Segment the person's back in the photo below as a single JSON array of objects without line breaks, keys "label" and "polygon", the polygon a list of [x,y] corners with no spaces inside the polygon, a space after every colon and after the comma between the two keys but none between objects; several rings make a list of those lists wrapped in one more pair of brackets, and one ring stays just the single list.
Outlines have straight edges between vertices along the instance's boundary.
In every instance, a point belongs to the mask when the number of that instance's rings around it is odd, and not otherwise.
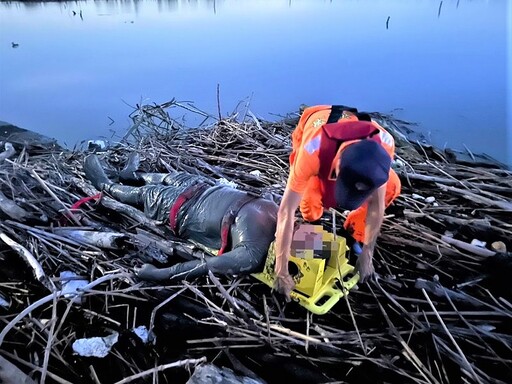
[{"label": "person's back", "polygon": [[[273,239],[278,207],[274,202],[258,197],[249,195],[245,192],[225,185],[216,185],[207,189],[200,195],[186,202],[178,216],[179,227],[177,235],[182,238],[192,240],[211,249],[219,250],[224,247],[228,250],[244,245],[250,244],[251,247],[264,248],[268,249],[267,239]],[[223,244],[223,234],[225,230],[229,230],[228,244]]]},{"label": "person's back", "polygon": [[[354,139],[346,140],[337,146],[332,158],[322,158],[324,142],[328,140],[325,136],[325,127],[330,124],[341,123],[340,127],[345,126],[345,130],[349,131],[353,130],[352,125],[360,128],[362,124],[368,124],[370,130],[377,130],[379,143],[383,147],[390,157],[394,157],[395,147],[393,137],[381,126],[376,122],[371,120],[369,115],[357,113],[357,109],[341,106],[320,105],[311,107],[305,109],[292,135],[292,152],[290,156],[290,169],[287,187],[296,192],[303,194],[300,204],[300,211],[304,220],[312,222],[318,220],[323,214],[325,209],[335,206],[334,193],[330,191],[326,181],[328,177],[322,174],[322,167],[332,168],[332,164],[336,164],[343,150],[361,139]],[[398,179],[392,175],[393,180]],[[390,169],[390,174],[395,172]],[[363,118],[368,120],[358,120]]]}]

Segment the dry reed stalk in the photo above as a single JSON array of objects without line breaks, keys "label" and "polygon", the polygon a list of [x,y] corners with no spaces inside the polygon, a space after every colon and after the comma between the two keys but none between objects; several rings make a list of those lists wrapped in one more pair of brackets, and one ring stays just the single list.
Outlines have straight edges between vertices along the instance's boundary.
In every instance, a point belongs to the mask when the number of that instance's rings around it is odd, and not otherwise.
[{"label": "dry reed stalk", "polygon": [[[61,220],[75,202],[98,192],[83,177],[83,152],[69,152],[33,154],[23,149],[15,160],[5,160],[0,166],[0,191],[22,209],[33,214],[37,222],[10,220],[2,221],[2,231],[30,251],[45,273],[59,288],[63,282],[54,276],[66,269],[93,280],[121,271],[124,278],[101,290],[88,289],[80,295],[92,306],[82,308],[68,302],[57,314],[59,321],[43,325],[43,314],[52,312],[57,307],[51,298],[43,303],[37,301],[42,295],[28,282],[17,276],[14,283],[0,282],[0,297],[9,295],[9,316],[1,315],[9,342],[2,345],[11,361],[58,382],[65,382],[67,378],[56,375],[67,368],[70,345],[77,336],[73,318],[86,315],[93,328],[113,327],[122,331],[140,321],[156,331],[156,318],[152,313],[168,311],[191,321],[199,327],[214,328],[219,335],[207,337],[189,336],[182,352],[184,359],[200,353],[213,360],[219,350],[229,348],[232,364],[255,371],[261,349],[270,348],[276,357],[284,356],[303,367],[312,367],[333,380],[364,379],[364,373],[379,371],[390,382],[410,381],[447,383],[458,377],[453,364],[463,370],[462,380],[502,380],[511,370],[510,353],[512,336],[505,326],[512,314],[509,295],[496,290],[483,266],[493,252],[488,247],[469,250],[453,246],[453,240],[468,244],[475,238],[489,242],[502,239],[508,246],[512,228],[509,219],[512,185],[512,173],[505,169],[469,166],[450,162],[446,153],[408,138],[411,124],[384,115],[371,114],[394,133],[399,162],[394,165],[402,181],[402,194],[393,205],[384,222],[376,253],[377,280],[354,291],[347,306],[338,305],[326,316],[311,317],[293,303],[283,305],[267,288],[252,280],[213,278],[166,286],[137,283],[129,272],[140,263],[138,257],[148,254],[149,243],[172,260],[176,251],[184,257],[201,256],[195,247],[172,238],[162,224],[147,220],[141,212],[103,196],[99,203],[87,203],[72,213],[77,220],[65,223]],[[122,142],[100,154],[109,172],[122,169],[129,152],[137,151],[142,157],[141,170],[167,172],[174,169],[199,174],[214,180],[224,179],[251,193],[268,196],[278,202],[286,184],[291,133],[297,120],[297,114],[274,123],[260,120],[249,110],[220,119],[189,105],[173,100],[162,105],[138,106],[132,117],[134,124]],[[71,225],[79,231],[113,227],[128,236],[121,250],[110,250],[76,242],[53,233],[51,226]],[[146,359],[115,349],[115,370],[162,378],[154,369],[157,359]],[[182,109],[197,115],[203,121],[192,130],[170,116],[173,109]],[[15,340],[30,341],[43,357],[43,367],[31,363]],[[35,327],[18,327],[16,334],[9,332],[17,315],[28,309]],[[104,373],[94,362],[81,374],[96,383],[102,380]],[[420,278],[440,294],[428,301],[415,286]],[[203,314],[182,313],[173,306],[183,300],[205,310]],[[14,252],[6,247],[0,255],[0,262]],[[339,226],[326,217],[321,223],[330,228]],[[77,381],[77,372],[68,369],[70,381]],[[403,348],[402,354],[396,355],[397,344]]]}]

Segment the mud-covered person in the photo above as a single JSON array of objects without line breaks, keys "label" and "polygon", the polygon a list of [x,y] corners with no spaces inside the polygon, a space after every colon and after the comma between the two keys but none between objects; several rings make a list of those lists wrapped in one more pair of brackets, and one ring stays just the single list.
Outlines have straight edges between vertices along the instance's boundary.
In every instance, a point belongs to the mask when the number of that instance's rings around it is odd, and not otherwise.
[{"label": "mud-covered person", "polygon": [[[192,240],[211,249],[219,249],[218,256],[210,256],[200,259],[182,262],[165,268],[158,268],[150,264],[145,264],[136,272],[138,277],[144,280],[156,281],[193,279],[211,272],[220,275],[241,275],[260,271],[263,267],[270,244],[274,239],[278,207],[274,202],[260,197],[251,196],[244,192],[223,184],[217,184],[204,177],[183,172],[159,173],[149,173],[135,172],[138,168],[138,157],[135,153],[130,156],[127,167],[120,174],[120,179],[124,184],[114,182],[108,178],[96,154],[91,154],[85,158],[84,169],[86,176],[98,190],[104,191],[117,200],[143,210],[148,218],[168,223],[177,237],[187,240]],[[125,185],[129,183],[139,186]]]}]

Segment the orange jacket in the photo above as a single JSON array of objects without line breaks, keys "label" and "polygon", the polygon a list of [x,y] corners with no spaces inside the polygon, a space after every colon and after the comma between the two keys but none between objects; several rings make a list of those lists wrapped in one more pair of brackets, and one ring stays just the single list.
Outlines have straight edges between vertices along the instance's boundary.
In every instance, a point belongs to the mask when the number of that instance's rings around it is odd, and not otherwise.
[{"label": "orange jacket", "polygon": [[[304,219],[308,221],[316,221],[323,215],[324,209],[333,206],[333,193],[332,188],[320,174],[322,168],[334,169],[341,153],[345,148],[360,140],[349,140],[342,143],[330,164],[321,164],[321,159],[325,162],[325,157],[321,156],[320,151],[322,140],[326,141],[324,130],[325,124],[336,123],[349,123],[346,127],[350,129],[358,119],[354,109],[347,110],[343,108],[326,105],[320,105],[305,109],[296,128],[292,134],[292,152],[290,156],[290,170],[287,185],[292,191],[303,194],[300,206],[300,210]],[[371,124],[378,132],[377,139],[393,159],[395,147],[393,137],[378,124],[372,120]]]}]

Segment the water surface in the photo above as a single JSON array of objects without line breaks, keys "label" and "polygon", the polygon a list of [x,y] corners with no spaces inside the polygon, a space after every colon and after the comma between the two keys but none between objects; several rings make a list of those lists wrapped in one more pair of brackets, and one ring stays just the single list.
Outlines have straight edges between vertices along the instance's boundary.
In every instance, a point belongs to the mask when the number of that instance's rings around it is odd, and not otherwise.
[{"label": "water surface", "polygon": [[500,160],[512,163],[512,136],[510,88],[507,78],[510,65],[510,8],[507,1],[351,0],[235,0],[115,1],[98,0],[67,2],[0,2],[0,119],[56,138],[71,147],[80,141],[104,137],[118,140],[130,125],[128,116],[136,103],[162,103],[174,98],[190,101],[208,113],[217,114],[217,85],[220,90],[220,107],[223,114],[230,114],[241,101],[250,101],[250,109],[261,118],[272,119],[297,110],[300,104],[346,104],[365,110],[393,113],[402,118],[419,123],[419,127],[437,145],[488,153]]}]

